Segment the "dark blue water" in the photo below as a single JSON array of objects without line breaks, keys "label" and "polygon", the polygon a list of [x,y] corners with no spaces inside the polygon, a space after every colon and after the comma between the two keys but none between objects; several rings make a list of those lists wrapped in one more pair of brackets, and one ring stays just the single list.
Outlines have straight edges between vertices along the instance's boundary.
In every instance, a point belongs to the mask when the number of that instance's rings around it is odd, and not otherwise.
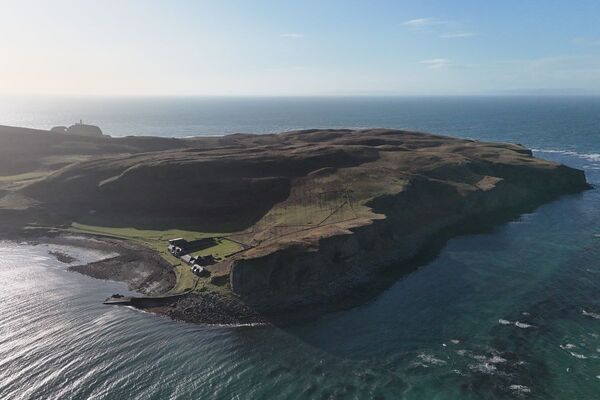
[{"label": "dark blue water", "polygon": [[[329,315],[317,321],[285,329],[270,327],[207,327],[181,323],[128,309],[103,307],[97,301],[124,287],[69,273],[47,254],[47,247],[0,244],[0,393],[1,399],[195,399],[206,398],[233,399],[600,399],[600,192],[596,189],[577,195],[563,197],[490,232],[451,239],[437,259],[397,282],[370,302],[359,307]],[[264,132],[319,126],[402,127],[484,139],[523,143],[538,150],[535,155],[585,169],[589,181],[600,185],[600,100],[593,98],[435,99],[271,99],[249,100],[165,99],[89,101],[57,109],[88,109],[90,122],[96,122],[111,133],[160,133],[165,135],[243,131]],[[27,124],[2,120],[7,124],[43,127],[41,120]],[[38,116],[50,115],[49,105],[38,109]],[[110,111],[122,110],[111,123]],[[30,121],[37,121],[31,110]]]},{"label": "dark blue water", "polygon": [[302,98],[109,98],[16,98],[0,97],[0,124],[45,129],[58,125],[69,125],[82,119],[86,122],[98,125],[107,133],[116,136],[133,135],[186,136],[244,132],[255,133],[274,133],[288,130],[312,128],[351,128],[380,127],[419,130],[459,136],[520,142],[533,147],[600,151],[600,97],[404,97]]}]

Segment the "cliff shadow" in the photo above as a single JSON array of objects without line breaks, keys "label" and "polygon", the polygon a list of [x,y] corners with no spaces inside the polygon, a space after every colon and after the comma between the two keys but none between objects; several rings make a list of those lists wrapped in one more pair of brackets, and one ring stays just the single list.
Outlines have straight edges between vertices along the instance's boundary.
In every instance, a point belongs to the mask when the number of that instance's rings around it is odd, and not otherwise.
[{"label": "cliff shadow", "polygon": [[403,278],[415,271],[430,264],[437,259],[450,240],[461,236],[487,234],[491,234],[506,223],[519,221],[523,215],[534,212],[543,205],[566,198],[581,197],[582,193],[559,197],[555,196],[542,204],[538,202],[531,202],[515,208],[507,209],[491,214],[482,214],[462,221],[438,232],[416,256],[407,262],[393,263],[371,274],[367,283],[352,288],[335,297],[330,303],[305,306],[290,311],[264,315],[271,323],[279,328],[294,334],[295,328],[303,324],[315,321],[327,314],[346,311],[363,305],[372,301]]}]

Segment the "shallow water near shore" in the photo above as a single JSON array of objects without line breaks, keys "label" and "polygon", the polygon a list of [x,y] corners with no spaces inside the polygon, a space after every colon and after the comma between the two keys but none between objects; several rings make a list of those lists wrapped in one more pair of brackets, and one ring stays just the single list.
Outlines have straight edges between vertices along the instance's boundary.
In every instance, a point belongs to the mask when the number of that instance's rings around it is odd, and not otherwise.
[{"label": "shallow water near shore", "polygon": [[[325,316],[316,321],[282,329],[275,327],[210,327],[183,323],[127,308],[102,306],[101,301],[111,293],[127,293],[124,284],[100,281],[67,271],[67,266],[48,254],[49,247],[0,242],[0,399],[12,399],[406,399],[594,399],[600,397],[600,190],[594,189],[577,195],[565,196],[492,231],[451,239],[435,260],[403,278],[365,305]],[[519,121],[507,114],[505,125],[490,124],[480,138],[521,142],[538,150],[535,155],[585,169],[589,182],[600,186],[600,149],[599,112],[579,120],[576,113],[566,120],[557,114],[553,121],[528,120],[520,134],[503,136],[501,126],[519,126]],[[83,261],[102,256],[98,253],[77,249],[62,249]],[[479,122],[462,119],[454,124],[476,127]]]}]

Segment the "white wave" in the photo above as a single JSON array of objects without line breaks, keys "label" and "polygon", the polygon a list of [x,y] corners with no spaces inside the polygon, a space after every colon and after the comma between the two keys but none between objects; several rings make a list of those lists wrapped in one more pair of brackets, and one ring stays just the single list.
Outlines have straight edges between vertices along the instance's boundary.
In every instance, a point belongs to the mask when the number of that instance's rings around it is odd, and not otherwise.
[{"label": "white wave", "polygon": [[472,355],[471,357],[479,362],[468,365],[469,369],[475,372],[486,374],[495,375],[499,374],[504,375],[505,373],[497,370],[497,365],[507,362],[506,359],[496,354],[491,356],[481,355]]},{"label": "white wave", "polygon": [[497,368],[495,364],[487,362],[485,362],[481,363],[473,364],[469,365],[469,369],[476,372],[487,374],[495,374],[497,370]]},{"label": "white wave", "polygon": [[587,359],[588,357],[584,355],[578,353],[572,352],[570,352],[571,355],[576,358],[581,359]]},{"label": "white wave", "polygon": [[583,315],[591,317],[595,319],[600,319],[600,314],[595,313],[586,311],[585,309],[582,309],[582,313]]},{"label": "white wave", "polygon": [[507,360],[499,356],[496,355],[492,357],[487,361],[493,364],[503,363],[507,361]]},{"label": "white wave", "polygon": [[530,393],[531,391],[531,389],[524,385],[514,384],[509,386],[509,389],[515,391],[522,393]]},{"label": "white wave", "polygon": [[449,341],[453,344],[455,344],[455,345],[460,343],[460,340],[456,339],[452,339]]},{"label": "white wave", "polygon": [[507,361],[506,359],[498,355],[492,355],[491,357],[484,355],[473,355],[472,358],[478,361],[485,363],[498,364],[503,363]]},{"label": "white wave", "polygon": [[559,154],[572,156],[584,159],[593,162],[600,162],[600,153],[580,153],[575,151],[569,150],[563,150],[541,149],[532,149],[533,152],[553,154]]},{"label": "white wave", "polygon": [[418,357],[424,364],[429,365],[442,365],[446,364],[446,361],[440,359],[430,354],[424,353],[422,353],[418,355]]},{"label": "white wave", "polygon": [[271,324],[267,322],[253,322],[255,323],[250,323],[218,324],[205,324],[206,326],[220,328],[238,328],[259,327],[268,326]]},{"label": "white wave", "polygon": [[126,305],[121,307],[137,312],[145,314],[149,314],[159,316],[160,314],[155,313],[144,310],[133,306]]},{"label": "white wave", "polygon": [[519,322],[521,321],[516,321],[514,325],[522,329],[532,328],[536,326],[534,326],[526,323]]},{"label": "white wave", "polygon": [[562,349],[572,349],[576,347],[576,345],[568,343],[564,345],[562,345],[558,346]]},{"label": "white wave", "polygon": [[535,326],[523,322],[517,321],[513,322],[508,320],[503,319],[499,319],[498,322],[503,325],[514,325],[519,328],[524,329],[530,328],[534,328]]}]

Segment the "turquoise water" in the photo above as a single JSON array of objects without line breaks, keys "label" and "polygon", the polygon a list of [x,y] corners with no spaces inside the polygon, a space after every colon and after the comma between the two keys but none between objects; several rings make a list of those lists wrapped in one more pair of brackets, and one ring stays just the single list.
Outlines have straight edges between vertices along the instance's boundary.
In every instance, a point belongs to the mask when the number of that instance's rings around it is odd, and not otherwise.
[{"label": "turquoise water", "polygon": [[[48,247],[0,242],[0,388],[0,399],[498,399],[600,399],[600,192],[596,189],[577,195],[563,197],[490,232],[452,239],[434,261],[401,279],[367,304],[294,327],[207,327],[183,323],[125,308],[103,306],[98,302],[112,292],[125,292],[122,284],[99,281],[69,272],[48,254]],[[430,99],[410,121],[419,129],[487,139],[520,142],[537,149],[536,155],[585,169],[589,181],[600,185],[600,101],[581,99],[521,99],[510,106],[508,99],[487,99],[482,105],[471,99]],[[387,115],[390,105],[370,108],[363,104],[368,121],[363,126],[411,125],[396,114]],[[249,126],[277,129],[257,113],[243,122]],[[332,126],[345,119],[360,119],[360,115],[344,115],[331,113]],[[87,251],[70,249],[82,261],[101,256]],[[449,110],[438,118],[431,114],[432,107]]]}]

